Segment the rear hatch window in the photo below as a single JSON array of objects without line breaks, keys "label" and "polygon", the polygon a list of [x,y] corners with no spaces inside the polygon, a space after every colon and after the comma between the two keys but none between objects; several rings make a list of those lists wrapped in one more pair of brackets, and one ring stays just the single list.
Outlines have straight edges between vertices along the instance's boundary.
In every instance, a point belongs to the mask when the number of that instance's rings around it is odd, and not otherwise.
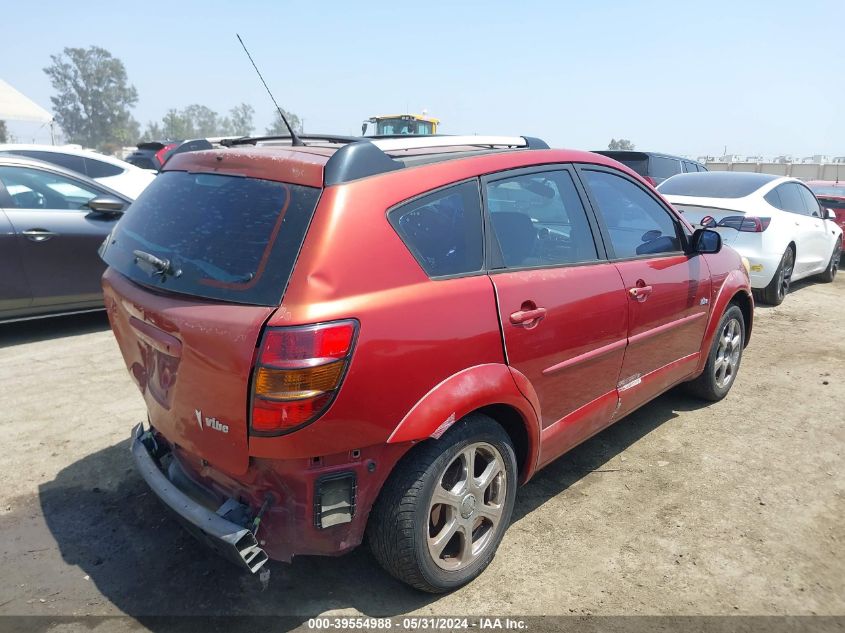
[{"label": "rear hatch window", "polygon": [[641,176],[645,177],[649,175],[648,170],[648,161],[647,157],[642,159],[625,159],[620,161],[632,170]]},{"label": "rear hatch window", "polygon": [[222,301],[267,306],[279,305],[320,194],[319,188],[227,175],[171,171],[160,174],[131,206],[115,228],[103,250],[103,259],[113,268],[133,281],[159,290]]},{"label": "rear hatch window", "polygon": [[658,156],[650,156],[649,175],[653,177],[656,181],[660,182],[682,172],[680,160]]}]

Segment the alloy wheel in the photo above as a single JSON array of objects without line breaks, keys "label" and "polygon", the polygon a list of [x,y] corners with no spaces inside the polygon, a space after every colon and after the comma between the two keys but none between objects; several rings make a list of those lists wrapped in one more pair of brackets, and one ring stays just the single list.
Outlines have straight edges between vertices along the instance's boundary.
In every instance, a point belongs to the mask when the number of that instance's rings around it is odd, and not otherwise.
[{"label": "alloy wheel", "polygon": [[779,275],[778,292],[778,296],[781,298],[785,297],[788,293],[794,266],[794,256],[790,247],[784,255]]},{"label": "alloy wheel", "polygon": [[733,318],[725,323],[720,333],[719,343],[714,368],[714,377],[717,385],[721,390],[728,386],[736,375],[740,359],[742,347],[742,327],[737,319]]},{"label": "alloy wheel", "polygon": [[498,449],[486,442],[475,442],[465,447],[452,459],[439,476],[429,504],[427,534],[428,551],[434,561],[440,568],[451,571],[463,569],[479,557],[493,541],[502,519],[507,491],[507,476],[504,459]]}]

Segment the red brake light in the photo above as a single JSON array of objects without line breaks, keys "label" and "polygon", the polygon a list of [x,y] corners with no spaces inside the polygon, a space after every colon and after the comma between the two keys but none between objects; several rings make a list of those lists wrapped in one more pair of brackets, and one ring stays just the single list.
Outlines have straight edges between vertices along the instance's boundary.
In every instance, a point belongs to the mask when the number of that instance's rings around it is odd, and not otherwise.
[{"label": "red brake light", "polygon": [[729,216],[722,218],[719,222],[717,226],[731,228],[743,232],[762,232],[766,230],[770,224],[772,218],[766,217],[742,216]]},{"label": "red brake light", "polygon": [[317,325],[271,328],[266,331],[260,346],[252,383],[251,431],[256,434],[276,435],[291,431],[315,420],[324,413],[333,400],[344,378],[354,344],[357,327],[357,321],[348,320]]},{"label": "red brake light", "polygon": [[161,149],[156,152],[155,155],[161,166],[163,166],[169,156],[170,152],[179,144],[176,143],[172,143],[166,145]]},{"label": "red brake light", "polygon": [[262,364],[277,367],[303,367],[303,361],[308,361],[312,365],[317,361],[325,362],[345,357],[349,351],[356,327],[355,322],[346,321],[328,325],[270,329],[265,335],[262,345],[260,359]]}]

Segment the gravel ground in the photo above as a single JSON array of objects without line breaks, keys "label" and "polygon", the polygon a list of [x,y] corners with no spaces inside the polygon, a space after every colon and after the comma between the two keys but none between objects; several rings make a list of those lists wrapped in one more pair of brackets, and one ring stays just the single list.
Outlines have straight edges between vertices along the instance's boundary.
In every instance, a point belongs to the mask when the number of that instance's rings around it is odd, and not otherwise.
[{"label": "gravel ground", "polygon": [[757,309],[755,328],[735,386],[726,401],[706,406],[675,391],[664,395],[549,466],[518,493],[514,519],[494,562],[478,580],[447,596],[417,594],[384,574],[364,548],[340,558],[298,558],[292,565],[272,564],[268,589],[196,544],[162,509],[130,467],[127,440],[131,426],[145,417],[142,400],[127,374],[103,314],[0,326],[0,434],[5,449],[0,456],[0,615],[59,615],[280,614],[307,617],[322,613],[400,616],[404,614],[533,615],[574,614],[845,615],[845,518],[842,415],[845,391],[845,275],[832,284],[799,284],[781,307]]}]

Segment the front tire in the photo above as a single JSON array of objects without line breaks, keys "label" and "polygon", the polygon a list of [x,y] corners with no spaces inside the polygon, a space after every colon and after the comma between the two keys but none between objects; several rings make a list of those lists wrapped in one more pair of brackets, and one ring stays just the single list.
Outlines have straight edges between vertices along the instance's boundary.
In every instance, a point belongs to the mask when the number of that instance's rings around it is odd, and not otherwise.
[{"label": "front tire", "polygon": [[692,394],[702,399],[715,402],[724,398],[730,390],[734,382],[740,366],[745,339],[745,326],[743,314],[739,307],[735,305],[730,305],[723,315],[718,326],[717,333],[710,350],[704,371],[700,376],[687,384],[687,390]]},{"label": "front tire", "polygon": [[788,247],[784,253],[780,263],[771,281],[766,288],[755,293],[761,301],[770,305],[776,306],[781,304],[789,290],[792,275],[794,268],[795,254],[792,248]]},{"label": "front tire", "polygon": [[367,534],[370,548],[378,562],[393,576],[419,590],[434,593],[449,591],[467,583],[479,575],[492,560],[511,518],[517,482],[517,465],[512,443],[502,427],[485,414],[471,414],[457,423],[440,439],[427,441],[412,449],[388,479],[370,515]]},{"label": "front tire", "polygon": [[840,237],[837,241],[827,268],[824,272],[819,275],[820,282],[830,283],[834,281],[840,264],[840,260],[842,253],[842,238]]}]

